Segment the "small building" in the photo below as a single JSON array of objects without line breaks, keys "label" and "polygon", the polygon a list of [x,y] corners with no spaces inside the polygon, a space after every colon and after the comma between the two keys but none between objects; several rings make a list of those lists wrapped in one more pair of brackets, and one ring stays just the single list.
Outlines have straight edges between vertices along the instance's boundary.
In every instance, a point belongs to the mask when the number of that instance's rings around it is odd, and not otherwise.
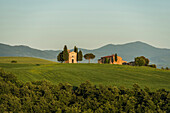
[{"label": "small building", "polygon": [[117,64],[122,65],[123,63],[127,63],[127,62],[123,60],[120,56],[117,56],[117,61],[115,61],[115,55],[110,55],[112,56],[108,56],[100,57],[102,58],[98,60],[98,63],[103,64],[107,64],[105,63],[112,64]]},{"label": "small building", "polygon": [[77,53],[73,51],[71,53],[70,50],[68,50],[69,57],[67,62],[66,60],[65,63],[77,63]]}]

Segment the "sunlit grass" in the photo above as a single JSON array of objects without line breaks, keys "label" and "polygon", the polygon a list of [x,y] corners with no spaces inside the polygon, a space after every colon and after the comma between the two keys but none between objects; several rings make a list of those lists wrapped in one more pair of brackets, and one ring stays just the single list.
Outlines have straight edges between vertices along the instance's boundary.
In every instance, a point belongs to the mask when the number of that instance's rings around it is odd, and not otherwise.
[{"label": "sunlit grass", "polygon": [[170,90],[170,71],[163,70],[151,68],[149,67],[143,67],[123,66],[119,65],[101,64],[70,64],[48,63],[44,63],[44,65],[41,61],[40,66],[35,65],[37,64],[30,63],[26,64],[20,63],[22,64],[16,63],[17,64],[4,63],[0,63],[0,67],[4,68],[6,71],[14,73],[18,78],[19,79],[25,82],[28,81],[44,80],[45,79],[50,81],[55,84],[57,84],[61,82],[66,82],[76,86],[88,80],[92,82],[93,84],[97,85],[101,84],[106,85],[112,85],[130,87],[135,83],[137,83],[143,88],[146,86],[154,90],[157,89],[164,88]]}]

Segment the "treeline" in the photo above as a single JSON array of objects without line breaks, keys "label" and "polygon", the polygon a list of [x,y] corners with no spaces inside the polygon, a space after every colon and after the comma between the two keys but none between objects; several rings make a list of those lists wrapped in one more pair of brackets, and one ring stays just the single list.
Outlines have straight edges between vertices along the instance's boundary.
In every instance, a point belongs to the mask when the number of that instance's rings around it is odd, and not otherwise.
[{"label": "treeline", "polygon": [[34,112],[39,113],[44,112],[51,113],[49,112],[56,113],[76,113],[80,112],[85,113],[102,113],[117,112],[115,113],[124,112],[139,112],[137,113],[146,112],[170,112],[170,92],[165,90],[166,89],[162,89],[155,91],[151,91],[147,88],[142,89],[136,84],[133,85],[133,88],[129,89],[122,87],[119,88],[111,86],[105,86],[99,85],[98,87],[94,85],[87,81],[88,82],[83,83],[77,87],[66,83],[65,84],[61,83],[57,85],[55,85],[47,81],[42,81],[30,82],[24,83],[20,81],[12,74],[7,73],[0,69],[0,113],[7,112],[12,112],[16,113],[21,112],[21,113]]},{"label": "treeline", "polygon": [[139,56],[141,57],[136,57],[135,60],[135,65],[138,66],[146,66],[155,68],[158,67],[154,64],[149,65],[150,60],[149,59],[144,57],[145,56]]}]

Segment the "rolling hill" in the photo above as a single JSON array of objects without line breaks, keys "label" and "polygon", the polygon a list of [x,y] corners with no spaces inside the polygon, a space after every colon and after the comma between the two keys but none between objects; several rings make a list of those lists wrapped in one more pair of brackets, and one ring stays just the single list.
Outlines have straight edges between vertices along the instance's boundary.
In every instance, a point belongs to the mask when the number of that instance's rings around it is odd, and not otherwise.
[{"label": "rolling hill", "polygon": [[[93,61],[94,63],[102,56],[110,55],[116,53],[120,56],[125,60],[127,61],[131,61],[134,60],[134,57],[141,56],[145,56],[150,59],[151,63],[157,64],[159,68],[160,67],[170,67],[170,49],[167,49],[157,48],[142,42],[138,41],[136,42],[134,42],[120,45],[116,45],[110,44],[97,49],[91,50],[80,48],[83,52],[83,54],[88,53],[93,53],[97,56],[96,57]],[[0,56],[15,56],[30,57],[34,57],[46,59],[54,61],[56,61],[56,58],[57,54],[61,51],[45,50],[40,50],[31,48],[27,46],[12,46],[4,44],[0,44]],[[84,60],[83,62],[88,62]]]},{"label": "rolling hill", "polygon": [[[69,83],[69,84],[77,86],[86,81],[90,81],[94,84],[97,85],[101,84],[106,85],[125,86],[128,88],[132,87],[133,84],[137,83],[143,88],[146,86],[153,90],[164,88],[168,90],[170,90],[170,71],[157,69],[148,67],[142,67],[124,66],[120,65],[100,64],[66,64],[54,63],[39,59],[29,58],[25,58],[19,57],[18,59],[17,57],[18,63],[14,63],[12,64],[7,62],[5,64],[4,59],[0,58],[0,67],[4,69],[6,72],[10,72],[15,74],[19,80],[21,80],[25,82],[32,81],[42,80],[46,80],[50,81],[55,84],[62,83]],[[41,65],[37,65],[31,62],[35,62],[40,64]],[[24,62],[20,62],[18,61],[23,61],[21,60],[24,59]],[[8,58],[10,60],[14,58]]]}]

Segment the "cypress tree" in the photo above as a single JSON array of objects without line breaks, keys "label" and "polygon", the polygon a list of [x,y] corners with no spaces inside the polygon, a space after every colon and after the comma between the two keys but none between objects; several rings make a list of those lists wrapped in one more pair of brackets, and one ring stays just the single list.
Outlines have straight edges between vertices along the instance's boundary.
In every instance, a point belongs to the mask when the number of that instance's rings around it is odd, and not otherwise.
[{"label": "cypress tree", "polygon": [[66,45],[64,46],[63,57],[64,61],[68,61],[69,54],[68,53],[67,46]]},{"label": "cypress tree", "polygon": [[76,52],[77,54],[77,63],[79,60],[78,61],[78,56],[79,52],[78,54],[78,49],[75,45],[74,47],[74,52]]},{"label": "cypress tree", "polygon": [[59,62],[63,63],[64,59],[63,58],[63,50],[62,52],[58,54],[57,59]]},{"label": "cypress tree", "polygon": [[78,49],[75,45],[74,48],[74,52],[78,53]]},{"label": "cypress tree", "polygon": [[117,52],[115,55],[115,60],[117,63]]},{"label": "cypress tree", "polygon": [[108,63],[108,58],[105,58],[105,63]]},{"label": "cypress tree", "polygon": [[81,49],[78,53],[78,61],[82,61],[83,59],[83,55]]},{"label": "cypress tree", "polygon": [[108,58],[108,64],[110,64],[110,58]]}]

